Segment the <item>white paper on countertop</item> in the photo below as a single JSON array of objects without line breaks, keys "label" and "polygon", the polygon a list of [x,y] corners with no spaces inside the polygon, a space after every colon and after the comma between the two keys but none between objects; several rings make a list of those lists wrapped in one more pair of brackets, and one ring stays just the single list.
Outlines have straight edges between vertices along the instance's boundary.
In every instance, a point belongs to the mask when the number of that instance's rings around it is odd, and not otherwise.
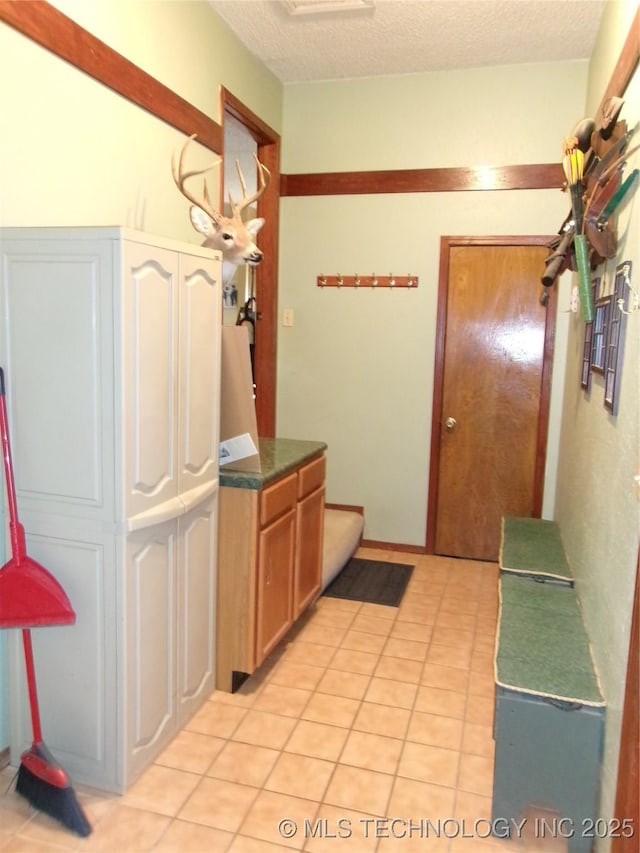
[{"label": "white paper on countertop", "polygon": [[246,433],[221,441],[219,447],[219,465],[222,466],[258,454],[258,450],[250,434]]}]

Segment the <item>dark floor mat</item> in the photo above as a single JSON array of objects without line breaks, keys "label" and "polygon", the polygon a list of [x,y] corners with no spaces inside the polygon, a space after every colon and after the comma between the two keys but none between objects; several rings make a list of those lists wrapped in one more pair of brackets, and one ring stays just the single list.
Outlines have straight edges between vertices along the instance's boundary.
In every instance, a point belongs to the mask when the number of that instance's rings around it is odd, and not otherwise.
[{"label": "dark floor mat", "polygon": [[399,606],[414,568],[414,565],[369,560],[358,558],[352,558],[340,572],[324,592],[324,596],[392,606]]}]

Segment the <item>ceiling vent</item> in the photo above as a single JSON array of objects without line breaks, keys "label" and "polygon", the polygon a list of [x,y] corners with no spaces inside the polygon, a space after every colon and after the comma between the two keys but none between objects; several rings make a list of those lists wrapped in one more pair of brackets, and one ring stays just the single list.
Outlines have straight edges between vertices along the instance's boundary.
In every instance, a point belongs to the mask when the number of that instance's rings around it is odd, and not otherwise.
[{"label": "ceiling vent", "polygon": [[372,11],[375,5],[375,0],[282,0],[283,5],[289,14],[293,16],[310,15],[335,15],[346,12],[350,13],[357,12],[368,12]]}]

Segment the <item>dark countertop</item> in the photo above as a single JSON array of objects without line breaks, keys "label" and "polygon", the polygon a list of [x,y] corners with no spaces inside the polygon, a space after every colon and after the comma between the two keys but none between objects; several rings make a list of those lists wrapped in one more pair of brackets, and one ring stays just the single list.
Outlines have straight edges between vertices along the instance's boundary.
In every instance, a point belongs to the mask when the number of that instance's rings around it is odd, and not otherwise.
[{"label": "dark countertop", "polygon": [[327,447],[326,443],[318,441],[274,438],[259,438],[259,445],[260,464],[255,466],[255,470],[236,470],[233,464],[220,467],[219,478],[220,486],[250,489],[261,489],[270,482],[282,476],[302,463],[324,452]]}]

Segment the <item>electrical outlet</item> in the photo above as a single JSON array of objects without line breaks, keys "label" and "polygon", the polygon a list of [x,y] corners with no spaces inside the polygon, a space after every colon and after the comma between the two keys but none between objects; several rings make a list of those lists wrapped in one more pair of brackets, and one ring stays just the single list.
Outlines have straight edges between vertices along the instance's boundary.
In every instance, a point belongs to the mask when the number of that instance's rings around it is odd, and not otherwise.
[{"label": "electrical outlet", "polygon": [[283,310],[283,326],[288,327],[293,327],[294,323],[294,312],[292,308],[288,308]]}]

